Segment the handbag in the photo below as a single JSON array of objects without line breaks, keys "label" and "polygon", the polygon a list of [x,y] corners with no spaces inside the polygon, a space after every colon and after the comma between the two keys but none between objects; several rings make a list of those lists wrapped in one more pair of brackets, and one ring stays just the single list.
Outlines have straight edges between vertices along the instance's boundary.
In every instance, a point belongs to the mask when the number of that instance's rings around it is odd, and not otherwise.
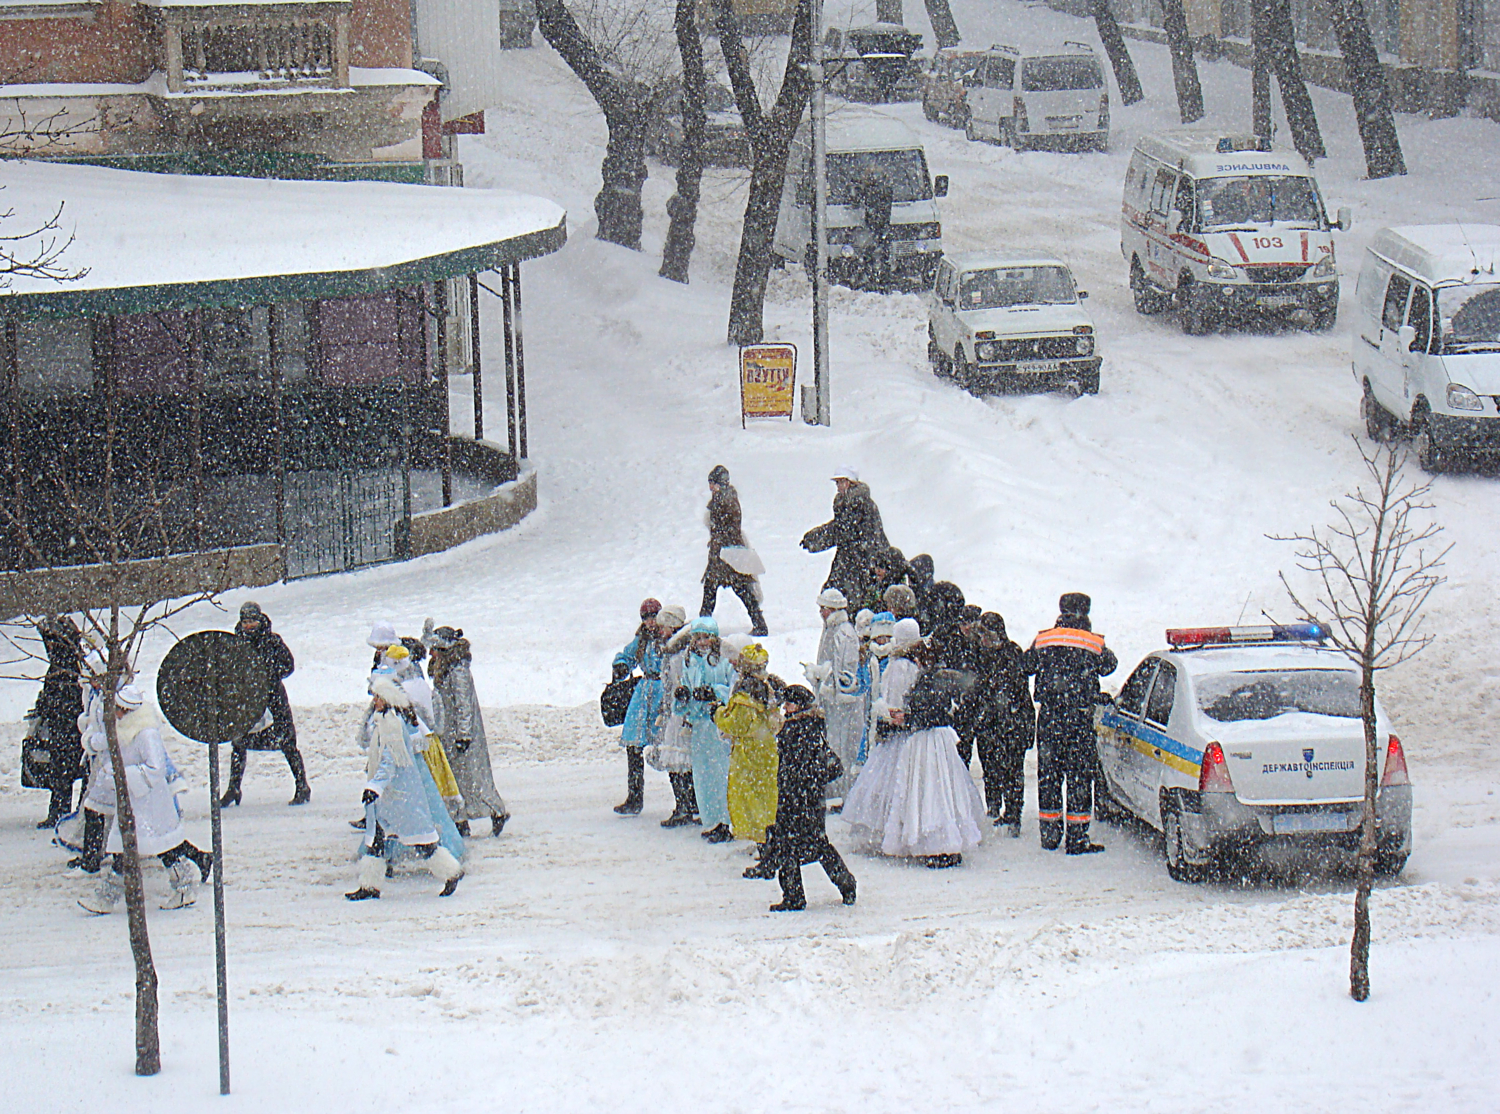
[{"label": "handbag", "polygon": [[747,546],[723,546],[720,551],[720,559],[733,570],[742,575],[757,577],[765,572],[765,566],[755,551]]},{"label": "handbag", "polygon": [[600,698],[600,710],[604,725],[608,727],[617,727],[624,723],[634,689],[641,679],[639,676],[630,676],[609,682],[604,688]]},{"label": "handbag", "polygon": [[52,789],[52,757],[50,740],[44,735],[33,734],[23,739],[21,755],[21,783],[24,788]]}]

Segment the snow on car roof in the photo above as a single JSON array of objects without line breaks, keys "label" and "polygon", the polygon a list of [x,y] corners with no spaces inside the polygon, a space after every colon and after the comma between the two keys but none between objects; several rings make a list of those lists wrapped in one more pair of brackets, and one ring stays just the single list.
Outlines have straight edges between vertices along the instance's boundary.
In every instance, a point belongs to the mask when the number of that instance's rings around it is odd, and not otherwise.
[{"label": "snow on car roof", "polygon": [[923,148],[922,141],[912,129],[896,117],[861,107],[841,106],[827,115],[827,143],[829,151],[895,150]]},{"label": "snow on car roof", "polygon": [[945,257],[962,273],[971,271],[1013,267],[1054,266],[1067,268],[1067,264],[1054,257],[1034,255],[1009,255],[997,252],[974,251],[945,253]]},{"label": "snow on car roof", "polygon": [[1267,643],[1262,645],[1244,644],[1221,648],[1208,648],[1179,651],[1161,650],[1157,656],[1165,656],[1193,675],[1209,675],[1240,671],[1267,671],[1305,669],[1355,670],[1355,665],[1339,651],[1305,644]]},{"label": "snow on car roof", "polygon": [[1466,224],[1400,226],[1384,229],[1377,233],[1371,244],[1371,251],[1431,281],[1495,281],[1496,266],[1500,261],[1500,225]]}]

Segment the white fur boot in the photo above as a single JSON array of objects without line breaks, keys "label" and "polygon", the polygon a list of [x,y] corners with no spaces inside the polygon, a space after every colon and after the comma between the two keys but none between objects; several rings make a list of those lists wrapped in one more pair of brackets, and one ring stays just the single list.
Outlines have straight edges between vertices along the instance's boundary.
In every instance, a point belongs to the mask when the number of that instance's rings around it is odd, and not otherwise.
[{"label": "white fur boot", "polygon": [[345,895],[350,901],[358,901],[370,899],[377,899],[381,896],[379,888],[385,873],[385,862],[384,858],[366,854],[361,854],[358,875],[358,889]]},{"label": "white fur boot", "polygon": [[123,878],[106,864],[93,893],[78,902],[88,912],[98,915],[106,915],[112,913],[124,895]]},{"label": "white fur boot", "polygon": [[433,876],[444,883],[440,896],[451,896],[456,890],[458,882],[463,876],[463,871],[457,859],[448,851],[440,845],[434,848],[432,855],[427,860],[427,867]]},{"label": "white fur boot", "polygon": [[173,894],[160,906],[167,910],[184,908],[195,904],[199,873],[197,865],[189,859],[184,858],[174,862],[167,872]]}]

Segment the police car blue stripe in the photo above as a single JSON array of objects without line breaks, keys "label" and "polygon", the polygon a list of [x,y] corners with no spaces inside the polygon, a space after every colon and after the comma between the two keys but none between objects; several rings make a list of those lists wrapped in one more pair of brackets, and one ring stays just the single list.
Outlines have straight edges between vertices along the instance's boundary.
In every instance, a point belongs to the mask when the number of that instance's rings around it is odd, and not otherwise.
[{"label": "police car blue stripe", "polygon": [[1203,752],[1171,738],[1159,730],[1141,721],[1126,717],[1112,709],[1102,717],[1102,725],[1115,729],[1196,765],[1201,765]]}]

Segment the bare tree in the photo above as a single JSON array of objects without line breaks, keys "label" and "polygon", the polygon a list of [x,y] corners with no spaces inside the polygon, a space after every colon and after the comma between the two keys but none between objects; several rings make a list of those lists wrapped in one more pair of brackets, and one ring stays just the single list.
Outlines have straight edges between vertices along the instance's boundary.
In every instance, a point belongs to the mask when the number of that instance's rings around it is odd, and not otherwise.
[{"label": "bare tree", "polygon": [[570,6],[562,0],[537,0],[538,25],[546,39],[589,90],[603,114],[609,135],[601,168],[602,184],[593,204],[598,220],[597,238],[640,251],[643,216],[641,192],[648,173],[645,158],[645,141],[650,119],[662,95],[677,79],[669,29],[653,5],[632,4],[625,0],[583,0]]},{"label": "bare tree", "polygon": [[1193,51],[1183,0],[1162,0],[1163,20],[1172,62],[1175,88],[1181,122],[1185,124],[1195,122],[1203,118],[1204,112],[1202,92]]},{"label": "bare tree", "polygon": [[1144,95],[1134,65],[1118,23],[1108,0],[1093,0],[1093,12],[1097,31],[1114,71],[1123,104],[1131,105],[1143,101]]},{"label": "bare tree", "polygon": [[1346,81],[1353,100],[1357,124],[1365,154],[1368,178],[1374,179],[1405,174],[1406,168],[1395,124],[1389,86],[1373,40],[1362,0],[1330,0],[1329,8],[1345,65]]},{"label": "bare tree", "polygon": [[753,344],[762,341],[764,301],[772,260],[772,246],[791,143],[812,93],[807,68],[812,53],[811,0],[797,0],[787,57],[778,95],[768,111],[762,108],[747,53],[730,0],[713,0],[721,50],[751,149],[752,169],[729,312],[728,341],[732,344]]},{"label": "bare tree", "polygon": [[[63,265],[62,256],[74,241],[73,235],[62,230],[64,203],[60,202],[50,215],[18,230],[12,230],[6,225],[15,219],[14,208],[0,209],[0,226],[7,229],[0,237],[0,290],[10,288],[14,276],[62,282],[76,281],[88,274],[88,268],[71,269]],[[81,120],[73,120],[65,107],[38,117],[32,116],[19,98],[12,98],[0,118],[0,151],[9,156],[43,156],[64,151],[76,137],[96,127],[92,117]],[[0,74],[0,84],[10,84],[24,79],[24,74]]]},{"label": "bare tree", "polygon": [[1375,707],[1375,674],[1408,660],[1430,644],[1434,636],[1421,629],[1430,594],[1446,579],[1438,573],[1452,545],[1437,546],[1441,527],[1430,521],[1430,481],[1412,482],[1406,478],[1406,449],[1388,444],[1368,449],[1355,438],[1371,489],[1361,486],[1333,503],[1334,521],[1322,530],[1272,539],[1297,543],[1296,566],[1310,577],[1312,587],[1299,593],[1282,573],[1281,580],[1294,606],[1303,616],[1329,632],[1329,642],[1361,669],[1360,701],[1365,747],[1364,785],[1351,958],[1351,997],[1360,1002],[1369,995],[1370,896],[1377,857],[1376,811],[1379,745]]},{"label": "bare tree", "polygon": [[1258,136],[1269,141],[1272,132],[1270,78],[1274,72],[1292,134],[1293,147],[1311,161],[1326,155],[1313,104],[1302,74],[1289,0],[1256,0],[1251,9],[1252,69],[1252,131]]},{"label": "bare tree", "polygon": [[[9,531],[13,561],[37,570],[58,564],[59,556],[49,539],[54,530],[35,521],[36,508],[45,505],[53,525],[62,524],[89,563],[74,567],[70,591],[96,605],[79,607],[80,630],[99,650],[97,658],[85,654],[82,678],[102,691],[105,730],[116,796],[129,941],[135,969],[136,1005],[136,1075],[153,1075],[160,1071],[157,978],[149,937],[135,819],[116,724],[116,692],[130,675],[143,639],[190,607],[213,600],[228,586],[227,565],[202,564],[196,582],[185,591],[169,565],[169,554],[181,549],[192,526],[173,525],[169,509],[176,491],[157,483],[162,448],[135,444],[133,468],[123,467],[119,399],[113,376],[107,375],[104,396],[104,427],[96,445],[90,436],[87,451],[98,450],[98,471],[81,462],[77,447],[49,458],[39,474],[32,474],[0,500],[0,517]],[[0,665],[11,676],[27,676],[27,664],[38,657],[14,628],[18,621],[28,627],[61,608],[53,591],[30,591],[12,583],[0,636],[10,655]],[[16,332],[14,324],[5,329],[5,358],[14,366]],[[121,484],[127,470],[144,474],[143,484]]]},{"label": "bare tree", "polygon": [[705,89],[707,81],[701,37],[696,20],[697,0],[677,0],[674,26],[682,67],[681,95],[682,141],[679,153],[675,192],[667,204],[669,226],[664,246],[660,275],[674,281],[688,284],[690,259],[695,245],[695,230],[704,164],[703,147],[706,130]]},{"label": "bare tree", "polygon": [[961,41],[960,31],[951,11],[949,0],[925,0],[925,6],[938,48],[956,47]]}]

